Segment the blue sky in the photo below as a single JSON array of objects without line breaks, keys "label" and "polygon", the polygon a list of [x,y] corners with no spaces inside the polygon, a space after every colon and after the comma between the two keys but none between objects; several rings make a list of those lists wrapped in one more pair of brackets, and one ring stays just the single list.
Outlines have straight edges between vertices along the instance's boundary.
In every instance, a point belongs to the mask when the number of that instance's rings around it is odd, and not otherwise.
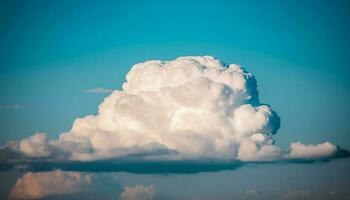
[{"label": "blue sky", "polygon": [[[169,60],[183,55],[212,55],[228,63],[236,63],[244,66],[257,77],[261,101],[267,103],[281,116],[282,122],[276,143],[285,146],[294,141],[301,141],[305,143],[317,143],[328,141],[350,149],[348,114],[350,110],[350,84],[348,80],[349,40],[349,3],[345,1],[272,1],[268,2],[258,1],[146,1],[112,1],[101,4],[95,2],[63,1],[56,2],[40,1],[31,2],[21,1],[2,1],[1,5],[0,42],[0,97],[0,111],[1,141],[23,138],[38,131],[47,133],[51,138],[55,138],[62,132],[69,130],[75,118],[96,113],[97,107],[106,94],[86,93],[87,89],[98,87],[120,89],[126,75],[132,64],[151,59]],[[22,105],[21,109],[10,109],[14,105]]]},{"label": "blue sky", "polygon": [[[349,52],[350,40],[350,2],[345,0],[263,1],[197,1],[193,0],[165,1],[89,1],[66,0],[58,1],[37,0],[33,1],[5,0],[0,3],[0,144],[30,136],[37,132],[45,132],[53,140],[63,132],[70,130],[75,118],[97,113],[98,104],[109,94],[86,92],[94,88],[120,89],[131,66],[136,63],[151,59],[172,60],[179,56],[196,55],[211,55],[227,63],[240,64],[256,76],[261,101],[270,105],[281,116],[281,127],[276,137],[276,144],[285,148],[292,142],[299,141],[306,144],[316,144],[327,141],[350,150],[350,125],[348,117],[350,110]],[[39,185],[49,186],[49,199],[61,199],[92,198],[119,199],[126,187],[154,185],[157,199],[214,199],[220,198],[254,199],[349,199],[349,159],[341,159],[324,163],[320,162],[293,163],[287,162],[263,163],[257,164],[249,163],[230,170],[189,174],[135,174],[128,172],[94,172],[92,183],[87,190],[80,188],[79,193],[60,195],[62,185],[57,177],[34,175],[33,180]],[[18,179],[25,176],[25,166],[17,166],[18,170],[4,171],[0,168],[0,198],[6,198]],[[62,176],[72,180],[68,172],[61,172]],[[44,168],[48,166],[39,162],[38,166]],[[74,178],[73,183],[81,179]],[[74,186],[86,183],[82,181]],[[85,168],[80,171],[90,171]]]}]

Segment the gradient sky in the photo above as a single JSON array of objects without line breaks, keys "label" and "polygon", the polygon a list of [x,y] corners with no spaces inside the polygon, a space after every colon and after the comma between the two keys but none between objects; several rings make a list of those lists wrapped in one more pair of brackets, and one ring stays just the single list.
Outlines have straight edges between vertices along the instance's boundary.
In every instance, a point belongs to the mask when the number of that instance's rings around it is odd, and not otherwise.
[{"label": "gradient sky", "polygon": [[[156,1],[86,1],[66,0],[58,1],[36,0],[31,1],[1,0],[0,8],[0,145],[9,140],[17,140],[44,131],[53,140],[61,133],[70,130],[75,118],[97,113],[97,107],[108,93],[92,93],[86,91],[93,88],[120,89],[127,73],[133,64],[151,59],[172,60],[179,56],[196,55],[211,55],[227,63],[235,63],[243,66],[256,77],[261,101],[270,105],[281,117],[281,128],[276,137],[277,145],[285,148],[292,142],[299,141],[306,144],[316,144],[327,141],[350,150],[350,125],[348,116],[350,112],[349,50],[350,42],[350,4],[348,0],[260,1],[206,1],[202,0]],[[327,199],[347,199],[349,195],[349,174],[350,158],[323,163],[273,163],[247,164],[236,169],[216,172],[202,172],[195,174],[134,174],[125,172],[95,173],[93,183],[90,189],[77,194],[50,196],[47,199],[100,199],[118,199],[125,186],[154,185],[158,199],[232,199]],[[18,170],[0,171],[0,198],[5,199],[17,181],[25,172]],[[61,184],[47,185],[60,188]]]},{"label": "gradient sky", "polygon": [[[101,4],[91,1],[39,1],[0,1],[0,109],[1,143],[25,137],[37,132],[46,132],[51,138],[55,138],[62,132],[69,130],[75,118],[96,113],[98,105],[107,94],[87,93],[86,90],[98,87],[120,89],[126,75],[132,64],[151,59],[168,60],[187,55],[212,55],[228,63],[234,63],[242,65],[256,76],[261,100],[271,105],[281,117],[282,121],[281,129],[277,135],[277,145],[286,146],[291,142],[297,141],[314,144],[327,141],[350,149],[350,126],[348,118],[350,111],[350,83],[348,79],[349,70],[350,20],[348,1],[204,1],[112,1]],[[14,104],[24,107],[14,109]]]}]

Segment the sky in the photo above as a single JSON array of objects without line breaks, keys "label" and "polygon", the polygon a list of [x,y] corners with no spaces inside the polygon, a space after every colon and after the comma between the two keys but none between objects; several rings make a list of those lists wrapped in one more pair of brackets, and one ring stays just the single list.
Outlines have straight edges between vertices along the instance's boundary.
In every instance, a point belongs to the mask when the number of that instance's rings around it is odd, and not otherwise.
[{"label": "sky", "polygon": [[[348,121],[350,94],[349,70],[348,63],[350,56],[348,48],[350,44],[350,5],[348,1],[339,0],[335,1],[240,1],[106,1],[102,2],[67,0],[52,2],[43,0],[29,1],[0,1],[0,145],[10,140],[20,140],[38,132],[45,132],[50,139],[57,139],[60,134],[71,130],[74,119],[97,113],[98,105],[115,89],[121,90],[126,76],[132,65],[149,60],[173,60],[180,56],[213,56],[228,64],[239,64],[254,75],[257,81],[261,103],[267,103],[276,111],[281,119],[281,126],[276,137],[276,144],[286,149],[293,142],[301,142],[307,144],[318,144],[327,141],[346,149],[350,149],[350,125]],[[349,165],[346,161],[338,165],[334,164],[297,167],[306,172],[311,168],[323,170],[330,166],[334,168]],[[256,180],[263,181],[258,172],[249,168]],[[259,170],[273,173],[270,168],[263,166]],[[255,194],[264,188],[251,188]],[[155,182],[142,185],[162,185]],[[322,183],[329,183],[330,179],[324,179]],[[205,177],[199,180],[208,180],[213,178]],[[349,177],[344,170],[342,176]],[[221,171],[216,177],[223,176]],[[288,165],[287,169],[296,169]]]},{"label": "sky", "polygon": [[[72,172],[80,175],[75,179],[80,184],[75,184],[76,192],[67,193],[62,195],[40,196],[46,199],[97,199],[101,198],[108,199],[122,199],[122,193],[125,192],[125,187],[134,188],[138,186],[145,188],[153,188],[154,195],[150,199],[175,199],[202,199],[206,200],[215,199],[247,199],[251,200],[262,199],[270,200],[275,199],[280,200],[313,199],[332,200],[330,199],[345,200],[349,198],[349,180],[347,176],[342,176],[348,171],[350,161],[348,160],[340,160],[328,163],[312,165],[306,164],[288,164],[284,165],[268,164],[261,166],[252,165],[234,170],[226,171],[221,171],[213,173],[209,172],[203,172],[196,174],[133,174],[122,172],[92,173]],[[35,174],[40,186],[46,182],[46,186],[40,188],[50,188],[50,192],[58,191],[64,186],[64,182],[59,177],[70,172],[55,171],[53,172],[45,172],[46,176],[39,172]],[[1,172],[1,178],[0,182],[2,190],[11,190],[16,182],[16,178],[22,178],[23,172]],[[55,174],[58,181],[47,187],[47,178],[52,178],[51,173]],[[134,193],[149,197],[150,190],[135,192]],[[80,179],[89,175],[93,181],[88,184]],[[24,195],[30,193],[26,190],[22,190]],[[1,198],[6,197],[3,192]],[[16,188],[20,190],[19,183]],[[15,179],[8,177],[16,177]]]},{"label": "sky", "polygon": [[[86,93],[86,90],[99,87],[104,88],[120,89],[126,74],[133,64],[152,59],[170,60],[179,56],[192,55],[212,55],[227,63],[233,63],[242,65],[257,77],[261,100],[270,104],[281,115],[282,121],[278,142],[285,145],[292,141],[299,141],[316,143],[328,140],[343,146],[350,148],[348,132],[350,128],[347,118],[350,108],[347,103],[350,99],[349,89],[350,85],[347,79],[349,52],[347,48],[349,44],[349,4],[345,1],[306,1],[302,3],[293,1],[284,2],[236,1],[219,2],[185,1],[170,2],[162,1],[113,1],[100,4],[96,2],[62,1],[53,3],[45,1],[28,2],[2,1],[1,24],[1,101],[0,121],[2,129],[1,141],[22,138],[37,132],[47,132],[52,139],[62,132],[70,129],[72,122],[76,117],[96,113],[98,104],[107,94]],[[8,109],[14,105],[24,106],[20,109]]]},{"label": "sky", "polygon": [[236,63],[242,65],[254,73],[257,78],[262,101],[269,102],[280,114],[283,119],[278,141],[285,144],[291,141],[319,142],[328,139],[346,147],[350,147],[347,133],[350,128],[345,117],[350,110],[347,104],[350,98],[348,90],[350,86],[347,79],[349,51],[347,52],[349,27],[348,5],[346,1],[306,1],[301,5],[297,2],[249,2],[244,1],[232,2],[149,2],[117,1],[101,4],[91,2],[65,1],[55,2],[39,1],[35,3],[10,1],[2,3],[1,44],[1,104],[5,106],[21,105],[24,109],[1,109],[1,140],[18,139],[38,131],[47,132],[53,137],[69,129],[74,118],[96,112],[98,104],[106,94],[91,94],[83,91],[91,88],[100,87],[119,89],[131,65],[149,59],[172,59],[178,56],[189,55],[212,55],[228,63]]}]

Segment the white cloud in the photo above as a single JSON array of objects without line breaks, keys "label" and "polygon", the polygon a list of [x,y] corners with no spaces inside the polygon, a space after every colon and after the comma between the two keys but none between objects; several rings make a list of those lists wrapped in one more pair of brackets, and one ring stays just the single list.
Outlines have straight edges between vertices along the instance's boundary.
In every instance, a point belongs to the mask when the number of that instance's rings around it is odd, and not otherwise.
[{"label": "white cloud", "polygon": [[125,187],[123,192],[120,194],[121,200],[153,200],[156,192],[153,186],[154,185],[146,186],[138,185],[134,187]]},{"label": "white cloud", "polygon": [[29,172],[23,175],[22,178],[18,179],[16,183],[12,189],[10,193],[10,199],[38,199],[46,197],[51,195],[55,195],[68,194],[75,193],[87,190],[91,182],[91,175],[84,174],[75,172],[65,172],[58,170],[50,172],[43,172],[35,173]]},{"label": "white cloud", "polygon": [[91,93],[111,93],[115,90],[104,88],[92,88],[87,90],[86,91],[86,92]]},{"label": "white cloud", "polygon": [[290,146],[291,151],[290,151],[289,155],[287,155],[288,158],[299,159],[309,159],[322,158],[326,158],[335,155],[337,151],[337,147],[329,142],[325,142],[321,144],[313,145],[306,145],[302,144],[299,142],[295,143],[292,143]]},{"label": "white cloud", "polygon": [[[38,134],[20,142],[19,151],[29,157],[64,156],[64,159],[77,160],[95,160],[109,158],[116,158],[143,153],[144,159],[206,159],[254,161],[265,161],[294,158],[303,154],[304,149],[308,152],[303,157],[311,158],[326,155],[320,147],[305,147],[298,145],[292,145],[290,156],[282,155],[282,150],[274,144],[274,136],[281,125],[277,114],[270,107],[259,102],[256,80],[252,74],[235,64],[226,65],[214,58],[209,56],[203,57],[180,57],[171,61],[152,60],[134,65],[126,76],[126,81],[123,85],[123,90],[114,90],[99,106],[98,114],[76,119],[71,130],[60,135],[58,140],[48,141],[44,135]],[[90,91],[107,91],[102,88],[96,88]],[[162,156],[156,154],[162,151]],[[172,153],[164,155],[167,151]]]},{"label": "white cloud", "polygon": [[242,141],[240,146],[238,150],[238,158],[243,161],[267,161],[276,160],[280,158],[281,156],[281,152],[280,148],[271,144],[264,144],[260,145],[255,142],[251,140],[245,140],[243,141]]},{"label": "white cloud", "polygon": [[[95,116],[89,116],[76,120],[71,131],[60,136],[60,143],[74,142],[84,146],[89,146],[89,152],[74,151],[71,158],[84,160],[111,157],[118,157],[133,153],[163,149],[173,150],[178,152],[175,159],[189,158],[194,159],[206,158],[223,159],[236,159],[238,151],[242,142],[247,141],[256,142],[250,139],[251,135],[258,133],[263,135],[265,139],[257,144],[257,151],[265,144],[270,144],[273,140],[273,135],[280,125],[271,122],[278,119],[268,105],[259,105],[255,81],[253,75],[237,65],[225,65],[219,60],[207,56],[205,57],[181,57],[171,61],[149,61],[134,65],[127,75],[126,81],[123,85],[123,91],[114,91],[99,107],[99,113]],[[259,159],[259,153],[253,157]],[[259,106],[254,106],[252,102]]]},{"label": "white cloud", "polygon": [[37,133],[28,138],[21,140],[19,144],[19,150],[26,155],[30,157],[39,157],[37,158],[43,157],[47,157],[51,155],[51,151],[50,147],[48,143],[49,143],[48,139],[44,133]]}]

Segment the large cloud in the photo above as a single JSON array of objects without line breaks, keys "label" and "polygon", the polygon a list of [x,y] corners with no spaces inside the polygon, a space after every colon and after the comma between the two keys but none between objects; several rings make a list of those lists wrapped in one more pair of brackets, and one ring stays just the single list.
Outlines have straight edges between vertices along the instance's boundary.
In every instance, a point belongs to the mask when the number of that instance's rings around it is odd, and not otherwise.
[{"label": "large cloud", "polygon": [[15,185],[12,189],[9,196],[10,199],[40,199],[48,196],[55,195],[69,194],[74,193],[81,192],[87,190],[91,182],[91,175],[74,172],[65,172],[58,170],[51,172],[43,172],[35,173],[29,172],[25,174],[22,178],[18,179]]},{"label": "large cloud", "polygon": [[294,158],[292,159],[330,156],[336,153],[336,149],[334,145],[327,143],[317,146],[305,146],[301,144],[292,144],[290,153],[283,154],[279,147],[274,145],[274,137],[280,126],[280,118],[268,105],[260,103],[258,93],[256,81],[253,75],[239,66],[234,64],[226,65],[220,61],[210,56],[202,57],[180,57],[171,61],[152,60],[134,65],[127,75],[122,91],[116,90],[101,103],[97,115],[91,115],[75,120],[71,130],[60,135],[58,140],[48,140],[44,134],[37,134],[21,141],[18,145],[11,145],[11,149],[33,158],[44,157],[73,160],[92,160],[121,158],[132,155],[143,155],[142,159],[155,160],[169,159],[173,160],[194,159],[234,160],[249,161],[262,161]]}]

